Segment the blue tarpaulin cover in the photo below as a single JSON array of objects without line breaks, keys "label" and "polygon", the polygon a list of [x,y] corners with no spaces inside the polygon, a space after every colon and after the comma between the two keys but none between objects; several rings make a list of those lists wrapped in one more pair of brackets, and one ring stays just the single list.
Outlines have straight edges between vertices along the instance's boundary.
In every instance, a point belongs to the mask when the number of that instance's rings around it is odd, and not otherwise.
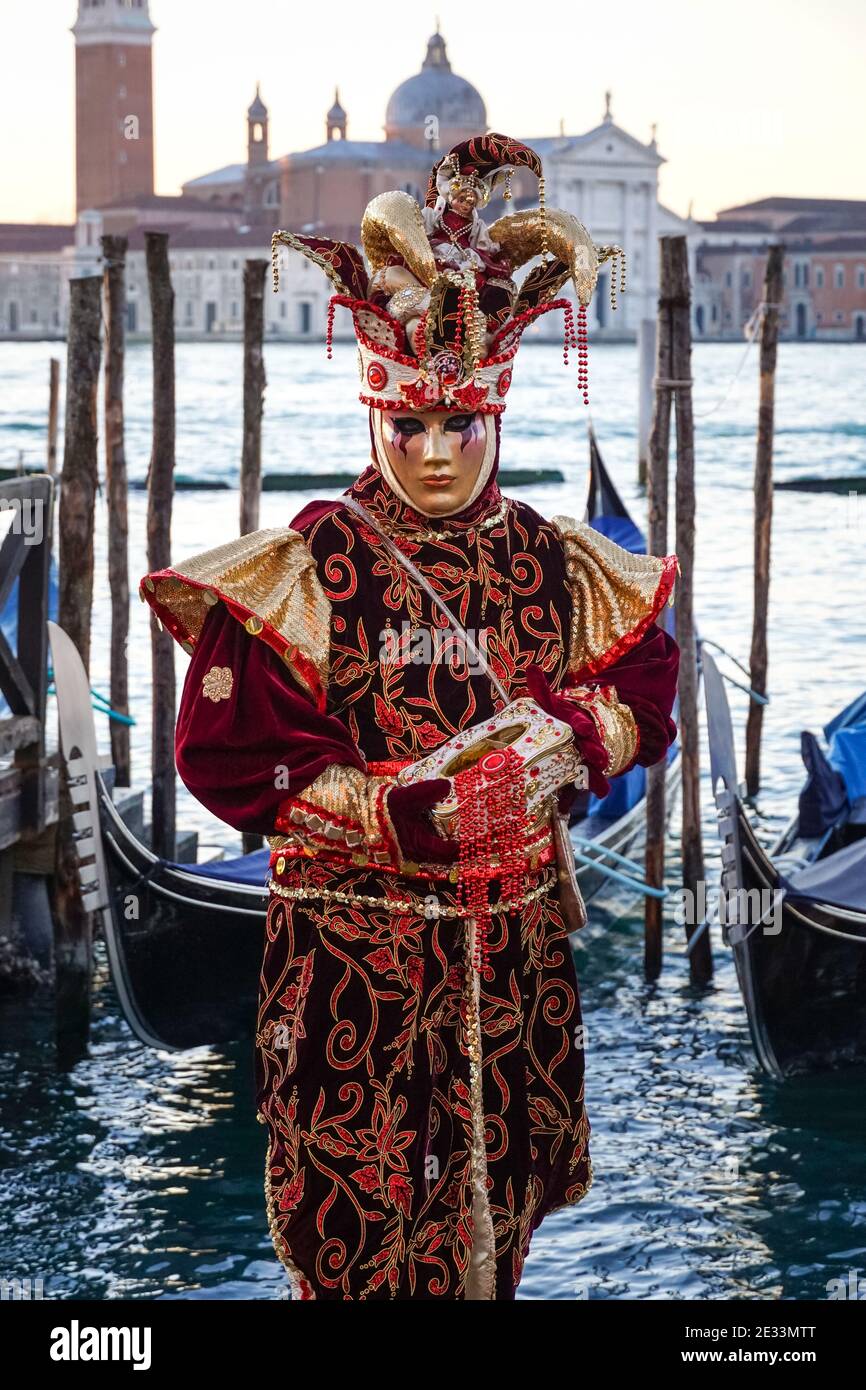
[{"label": "blue tarpaulin cover", "polygon": [[591,522],[592,528],[612,541],[635,554],[644,554],[646,549],[644,537],[640,530],[630,517],[604,515],[593,518]]},{"label": "blue tarpaulin cover", "polygon": [[[9,595],[0,615],[0,628],[13,653],[17,653],[18,601],[19,581],[16,577],[10,590]],[[56,563],[52,554],[49,570],[48,618],[56,623],[58,619],[58,584]],[[11,712],[8,702],[0,694],[0,715],[5,716]]]},{"label": "blue tarpaulin cover", "polygon": [[849,802],[853,802],[866,795],[866,721],[846,728],[840,728],[835,731],[831,739],[829,751],[829,761],[840,774],[844,780]]},{"label": "blue tarpaulin cover", "polygon": [[173,863],[171,867],[202,877],[227,881],[238,884],[257,886],[264,886],[268,875],[270,852],[267,848],[246,855],[224,859],[205,864]]},{"label": "blue tarpaulin cover", "polygon": [[791,896],[804,900],[842,908],[866,911],[866,838],[857,841],[847,847],[785,877],[780,880]]}]

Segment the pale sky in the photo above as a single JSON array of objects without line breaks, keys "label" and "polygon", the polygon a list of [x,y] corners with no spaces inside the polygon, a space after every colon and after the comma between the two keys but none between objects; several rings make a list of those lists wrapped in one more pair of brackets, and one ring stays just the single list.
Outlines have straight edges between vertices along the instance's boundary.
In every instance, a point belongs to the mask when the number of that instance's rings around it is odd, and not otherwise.
[{"label": "pale sky", "polygon": [[[645,142],[655,121],[659,151],[668,161],[660,169],[660,200],[676,212],[709,219],[726,206],[771,195],[866,198],[866,1],[857,0],[623,0],[607,6],[558,0],[532,5],[434,0],[429,11],[415,3],[265,0],[149,0],[155,34],[156,191],[176,194],[182,181],[246,157],[246,111],[259,81],[269,112],[272,157],[320,144],[336,82],[349,118],[349,138],[381,139],[385,105],[393,87],[419,69],[438,12],[453,69],[481,90],[492,128],[520,138],[557,134],[562,118],[567,134],[579,134],[600,123],[609,86],[615,123]],[[77,0],[0,0],[3,76],[0,86],[0,221],[71,221],[74,215],[74,136],[73,25]]]}]

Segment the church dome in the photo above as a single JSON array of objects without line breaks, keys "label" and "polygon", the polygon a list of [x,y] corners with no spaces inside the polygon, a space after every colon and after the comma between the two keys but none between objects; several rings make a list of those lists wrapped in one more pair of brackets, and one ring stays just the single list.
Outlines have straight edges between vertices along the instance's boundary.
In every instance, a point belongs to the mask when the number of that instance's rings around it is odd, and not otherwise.
[{"label": "church dome", "polygon": [[425,148],[429,143],[426,123],[431,115],[439,119],[439,147],[445,150],[458,141],[487,131],[487,114],[483,98],[472,84],[452,71],[443,37],[437,32],[429,40],[425,59],[420,72],[401,83],[392,94],[386,110],[385,129],[387,139],[404,141]]}]

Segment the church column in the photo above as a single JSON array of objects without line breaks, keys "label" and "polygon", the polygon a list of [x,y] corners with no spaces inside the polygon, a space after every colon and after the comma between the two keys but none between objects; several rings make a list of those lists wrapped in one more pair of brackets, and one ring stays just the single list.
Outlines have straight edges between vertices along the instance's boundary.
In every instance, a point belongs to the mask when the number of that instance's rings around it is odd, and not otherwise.
[{"label": "church column", "polygon": [[[628,285],[628,269],[634,258],[634,239],[632,211],[633,186],[627,176],[623,182],[623,199],[622,238],[615,238],[625,251],[626,282]],[[617,283],[617,308],[612,325],[620,333],[627,331],[631,326],[632,317],[629,306],[629,294],[620,296]],[[615,273],[611,262],[611,276]]]}]

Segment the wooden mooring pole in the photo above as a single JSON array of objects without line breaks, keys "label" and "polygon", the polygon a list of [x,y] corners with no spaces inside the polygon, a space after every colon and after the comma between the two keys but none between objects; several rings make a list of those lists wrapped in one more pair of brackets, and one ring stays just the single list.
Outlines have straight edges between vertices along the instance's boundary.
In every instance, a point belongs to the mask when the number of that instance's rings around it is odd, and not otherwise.
[{"label": "wooden mooring pole", "polygon": [[[101,346],[101,276],[71,279],[67,361],[65,434],[59,517],[59,578],[58,621],[76,645],[85,667],[89,669],[90,633],[94,562],[94,512],[98,478],[97,455],[97,395]],[[59,1065],[67,1069],[86,1053],[89,1030],[92,950],[92,922],[82,903],[78,873],[78,857],[73,832],[72,808],[65,775],[61,772],[54,873],[51,895],[54,935],[56,1033]]]},{"label": "wooden mooring pole", "polygon": [[[266,381],[263,352],[265,279],[270,267],[264,259],[250,259],[245,262],[244,277],[244,365],[243,388],[243,440],[240,479],[240,534],[246,534],[259,528],[261,484],[261,455],[263,404]],[[262,847],[262,837],[250,832],[242,832],[243,853],[250,853]]]},{"label": "wooden mooring pole", "polygon": [[59,403],[59,374],[60,366],[59,359],[51,358],[49,373],[49,402],[47,456],[46,471],[52,476],[56,475],[57,467],[57,446]]},{"label": "wooden mooring pole", "polygon": [[[690,288],[686,236],[675,236],[670,238],[670,288],[672,389],[675,393],[677,457],[675,547],[681,569],[675,608],[675,632],[681,655],[678,681],[682,793],[682,881],[687,900],[696,908],[686,916],[686,933],[689,940],[701,924],[696,920],[698,904],[705,903],[705,875],[701,828],[700,770],[700,729],[698,707],[698,668],[693,606],[695,539],[695,484],[694,419],[692,410]],[[713,965],[710,934],[707,926],[689,957],[692,983],[704,983],[712,977]]]},{"label": "wooden mooring pole", "polygon": [[[681,568],[676,590],[675,628],[680,655],[678,719],[682,789],[682,884],[695,907],[703,901],[704,868],[700,821],[700,785],[697,654],[693,613],[694,536],[695,525],[694,438],[691,387],[690,289],[686,238],[681,236],[659,238],[659,289],[654,407],[649,452],[649,553],[659,554],[667,551],[668,467],[672,400],[676,402],[677,469],[676,474],[676,550]],[[648,770],[646,870],[647,883],[659,887],[663,885],[666,808],[665,799],[665,764]],[[662,902],[647,897],[645,908],[645,969],[651,979],[660,972],[662,955]],[[701,983],[712,977],[712,954],[709,932],[705,930],[689,957],[692,982]],[[687,916],[687,936],[689,940],[700,925],[696,910]]]},{"label": "wooden mooring pole", "polygon": [[260,259],[250,259],[245,262],[244,277],[244,365],[243,388],[243,439],[240,478],[240,535],[258,530],[261,487],[261,457],[263,402],[266,379],[263,354],[265,277],[270,267],[268,262]]},{"label": "wooden mooring pole", "polygon": [[[770,571],[773,485],[772,481],[775,387],[779,316],[782,293],[783,245],[775,244],[769,247],[765,274],[760,356],[760,392],[754,487],[754,603],[750,666],[750,684],[760,695],[766,695],[768,664],[767,632]],[[756,796],[760,785],[760,755],[764,705],[751,699],[748,710],[746,736],[745,778],[748,796]]]},{"label": "wooden mooring pole", "polygon": [[[671,387],[661,384],[673,378],[671,318],[668,310],[667,295],[670,282],[670,247],[668,238],[659,238],[660,290],[656,336],[655,386],[648,452],[648,552],[653,555],[665,555],[668,549],[669,459],[671,408]],[[647,769],[645,877],[649,885],[661,888],[664,882],[666,814],[666,762]],[[662,965],[663,899],[647,896],[644,901],[645,921],[644,956],[645,973],[648,979],[658,978]]]},{"label": "wooden mooring pole", "polygon": [[[153,372],[153,422],[152,449],[148,472],[147,563],[151,572],[169,567],[171,556],[171,524],[175,444],[174,292],[171,284],[167,233],[145,232],[145,242],[151,313]],[[152,775],[151,846],[155,854],[173,859],[175,851],[176,794],[174,753],[175,697],[174,641],[164,629],[155,614],[151,613],[152,689]]]},{"label": "wooden mooring pole", "polygon": [[[105,412],[108,551],[108,570],[111,606],[110,669],[110,702],[113,710],[128,715],[129,709],[127,646],[129,627],[128,525],[127,504],[128,482],[125,456],[123,403],[126,308],[125,263],[127,241],[126,237],[105,235],[102,239],[106,312]],[[128,724],[110,719],[109,726],[116,787],[130,787],[130,733]]]}]

